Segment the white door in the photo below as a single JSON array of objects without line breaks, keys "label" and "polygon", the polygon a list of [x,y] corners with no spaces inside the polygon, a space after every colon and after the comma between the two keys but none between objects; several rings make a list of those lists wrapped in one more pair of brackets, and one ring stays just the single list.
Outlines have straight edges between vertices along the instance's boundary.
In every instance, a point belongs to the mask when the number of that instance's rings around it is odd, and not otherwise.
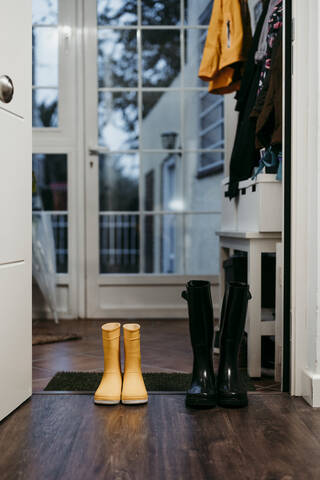
[{"label": "white door", "polygon": [[[85,123],[85,168],[86,262],[86,316],[107,318],[124,317],[185,317],[186,307],[179,294],[188,278],[208,278],[216,283],[219,270],[218,243],[215,233],[219,228],[220,214],[220,186],[224,152],[223,101],[218,101],[207,93],[207,85],[199,83],[197,72],[210,13],[209,0],[184,2],[184,0],[161,0],[155,5],[142,0],[111,2],[104,0],[84,0]],[[163,185],[163,165],[165,158],[176,157],[176,171],[164,177],[168,185]],[[175,138],[176,142],[169,141],[168,134]],[[169,196],[164,198],[166,190]]]},{"label": "white door", "polygon": [[0,274],[0,383],[1,387],[0,404],[0,420],[16,408],[31,395],[32,391],[31,286],[31,187],[32,183],[31,168],[31,43],[31,0],[12,0],[5,4],[1,10],[0,23],[0,45],[2,45],[0,56],[0,75],[9,75],[14,88],[13,99],[8,103],[0,102]]}]

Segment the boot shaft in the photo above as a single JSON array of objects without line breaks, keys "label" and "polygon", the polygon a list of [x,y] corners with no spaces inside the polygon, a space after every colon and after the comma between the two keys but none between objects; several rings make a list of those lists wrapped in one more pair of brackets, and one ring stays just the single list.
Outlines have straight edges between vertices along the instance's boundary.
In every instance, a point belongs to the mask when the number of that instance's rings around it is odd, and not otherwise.
[{"label": "boot shaft", "polygon": [[238,351],[245,326],[248,301],[251,297],[249,290],[249,286],[247,284],[240,282],[230,282],[227,286],[223,301],[221,316],[220,337],[220,348],[224,345],[228,346],[228,350],[232,349],[232,343]]},{"label": "boot shaft", "polygon": [[193,348],[198,347],[205,347],[212,349],[213,336],[214,332],[214,327],[213,308],[212,303],[210,282],[206,281],[191,280],[187,284],[187,290],[182,293],[183,298],[187,300],[188,304],[189,324],[191,340]]},{"label": "boot shaft", "polygon": [[115,373],[121,371],[120,360],[120,323],[107,323],[102,326],[102,336],[104,356],[104,371],[109,373],[113,372]]},{"label": "boot shaft", "polygon": [[125,372],[141,372],[141,362],[140,339],[140,324],[123,324],[124,339],[125,361]]}]

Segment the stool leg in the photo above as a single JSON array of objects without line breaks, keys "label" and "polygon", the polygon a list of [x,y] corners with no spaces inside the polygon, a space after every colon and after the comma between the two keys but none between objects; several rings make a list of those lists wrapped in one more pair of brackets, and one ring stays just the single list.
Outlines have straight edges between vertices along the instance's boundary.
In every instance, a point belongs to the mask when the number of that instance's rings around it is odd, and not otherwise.
[{"label": "stool leg", "polygon": [[246,329],[247,333],[248,363],[248,373],[249,377],[261,377],[261,251],[257,243],[251,240],[248,255],[248,282],[252,298],[248,305],[248,309]]}]

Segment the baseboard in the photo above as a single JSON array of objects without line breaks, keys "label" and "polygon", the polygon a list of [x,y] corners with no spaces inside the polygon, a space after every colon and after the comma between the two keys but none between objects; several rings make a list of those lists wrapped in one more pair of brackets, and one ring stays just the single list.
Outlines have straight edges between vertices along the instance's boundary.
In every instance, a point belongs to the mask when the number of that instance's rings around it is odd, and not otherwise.
[{"label": "baseboard", "polygon": [[316,374],[306,369],[302,373],[302,395],[308,404],[315,408],[320,407],[320,374]]}]

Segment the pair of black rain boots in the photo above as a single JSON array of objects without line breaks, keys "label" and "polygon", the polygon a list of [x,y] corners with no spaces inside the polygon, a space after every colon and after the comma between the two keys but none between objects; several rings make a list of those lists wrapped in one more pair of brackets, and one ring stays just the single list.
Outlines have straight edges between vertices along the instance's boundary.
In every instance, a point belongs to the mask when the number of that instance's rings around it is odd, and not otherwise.
[{"label": "pair of black rain boots", "polygon": [[213,351],[212,351],[214,332],[213,310],[210,287],[210,282],[204,281],[191,280],[187,284],[186,290],[182,292],[182,296],[188,303],[190,335],[194,358],[191,384],[186,396],[186,406],[191,407],[213,407],[217,404],[224,407],[243,407],[248,405],[247,389],[239,375],[238,358],[241,341],[244,331],[248,301],[251,297],[248,284],[238,282],[232,282],[228,283],[224,296],[221,314],[220,335],[220,359],[217,382],[216,384],[213,366]]}]

